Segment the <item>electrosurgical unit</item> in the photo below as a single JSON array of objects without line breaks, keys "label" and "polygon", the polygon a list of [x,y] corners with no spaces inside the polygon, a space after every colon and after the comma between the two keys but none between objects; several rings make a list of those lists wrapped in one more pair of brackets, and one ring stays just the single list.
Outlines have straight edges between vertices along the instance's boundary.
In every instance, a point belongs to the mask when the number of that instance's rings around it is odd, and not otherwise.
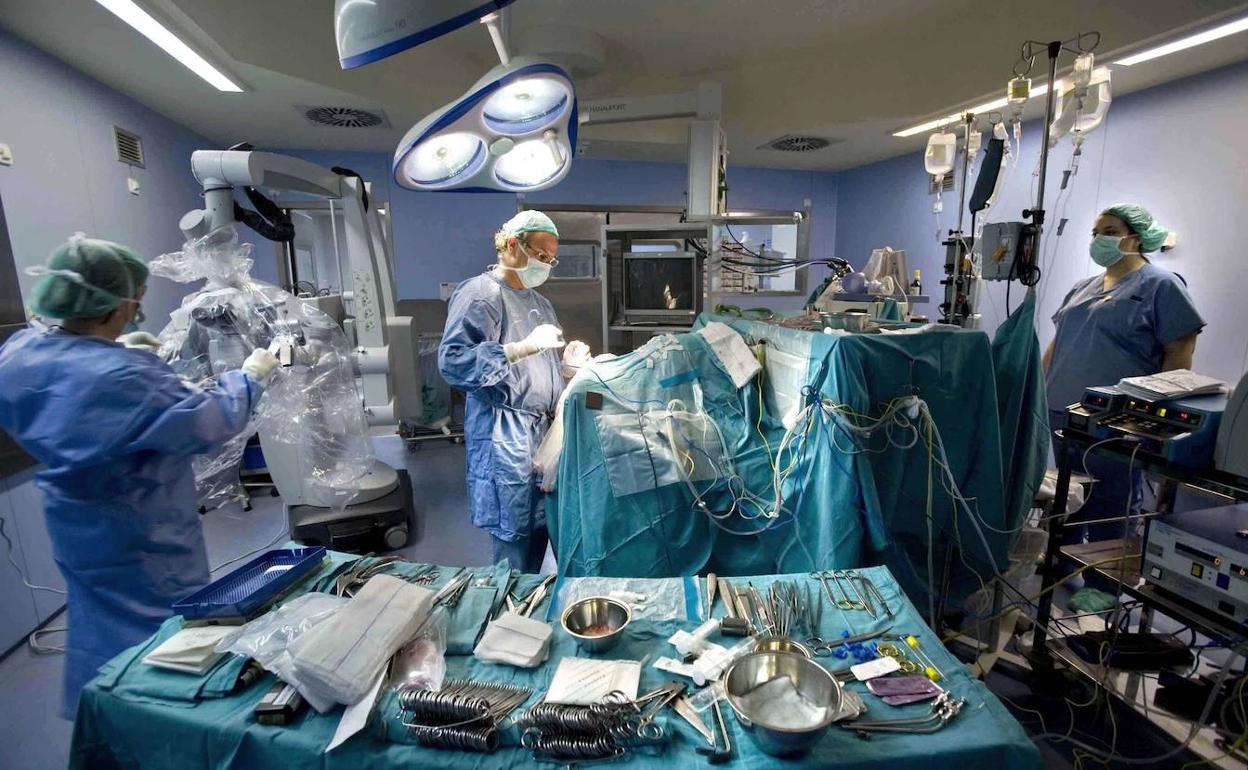
[{"label": "electrosurgical unit", "polygon": [[1240,623],[1248,622],[1248,503],[1201,510],[1182,512],[1150,520],[1142,567],[1145,580],[1161,589],[1186,599],[1215,614]]}]

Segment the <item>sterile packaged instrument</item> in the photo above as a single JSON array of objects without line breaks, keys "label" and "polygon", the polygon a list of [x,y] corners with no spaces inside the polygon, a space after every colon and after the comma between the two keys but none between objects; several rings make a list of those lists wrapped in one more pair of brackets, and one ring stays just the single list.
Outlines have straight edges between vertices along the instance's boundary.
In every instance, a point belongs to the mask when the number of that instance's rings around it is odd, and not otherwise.
[{"label": "sterile packaged instrument", "polygon": [[323,700],[350,705],[364,697],[386,662],[404,643],[412,638],[426,619],[433,605],[433,593],[388,575],[379,575],[372,578],[359,593],[329,619],[295,641],[290,648],[294,670],[301,683],[301,688]]},{"label": "sterile packaged instrument", "polygon": [[522,668],[532,668],[540,665],[548,659],[553,630],[551,626],[516,612],[508,612],[489,624],[473,652],[474,657],[484,662],[510,665]]},{"label": "sterile packaged instrument", "polygon": [[437,691],[442,688],[446,674],[447,620],[445,609],[436,606],[413,639],[404,644],[393,657],[389,679],[390,687],[410,687]]}]

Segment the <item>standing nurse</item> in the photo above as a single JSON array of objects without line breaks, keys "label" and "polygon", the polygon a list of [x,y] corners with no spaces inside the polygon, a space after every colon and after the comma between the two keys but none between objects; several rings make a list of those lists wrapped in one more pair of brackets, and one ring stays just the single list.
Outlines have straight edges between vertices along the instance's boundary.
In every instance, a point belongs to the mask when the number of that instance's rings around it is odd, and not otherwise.
[{"label": "standing nurse", "polygon": [[121,345],[115,340],[138,313],[148,271],[141,258],[122,245],[77,236],[52,254],[46,267],[31,270],[43,276],[33,290],[32,309],[42,317],[61,320],[58,326],[20,331],[0,347],[0,426],[43,465],[35,480],[45,497],[46,522],[55,558],[68,584],[68,640],[64,684],[64,715],[73,719],[80,688],[114,655],[148,638],[171,613],[172,603],[208,583],[209,573],[190,457],[215,447],[242,431],[277,360],[265,350],[254,351],[239,371],[225,372],[216,387],[203,391],[190,388],[155,354]]},{"label": "standing nurse", "polygon": [[473,523],[491,534],[495,562],[508,557],[513,568],[532,573],[540,570],[548,541],[543,498],[533,475],[533,457],[550,425],[556,403],[572,370],[589,360],[589,348],[580,340],[568,344],[561,357],[556,351],[565,345],[552,305],[534,289],[544,283],[557,261],[558,231],[549,217],[538,211],[523,211],[507,222],[494,237],[498,262],[484,273],[460,284],[450,299],[448,318],[439,351],[439,369],[450,385],[467,393],[465,425],[469,506]]},{"label": "standing nurse", "polygon": [[[1053,318],[1057,331],[1044,356],[1050,425],[1061,426],[1066,406],[1081,400],[1085,386],[1115,385],[1123,378],[1191,367],[1197,335],[1205,324],[1179,276],[1152,264],[1142,255],[1160,250],[1169,233],[1143,207],[1124,203],[1104,210],[1094,224],[1090,256],[1105,272],[1076,283]],[[1133,509],[1138,506],[1139,484],[1129,477],[1125,464],[1088,458],[1088,471],[1098,481],[1088,502],[1077,518],[1089,520],[1123,515],[1130,497]],[[1085,533],[1092,542],[1121,537],[1121,523],[1089,525]],[[1067,530],[1082,536],[1079,527]]]}]

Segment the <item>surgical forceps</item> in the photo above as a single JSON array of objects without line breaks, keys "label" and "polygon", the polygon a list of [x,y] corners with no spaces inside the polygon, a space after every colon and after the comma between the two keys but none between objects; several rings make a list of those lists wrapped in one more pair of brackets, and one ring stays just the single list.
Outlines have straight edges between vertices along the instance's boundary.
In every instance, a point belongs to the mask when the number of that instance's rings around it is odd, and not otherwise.
[{"label": "surgical forceps", "polygon": [[871,732],[932,733],[941,729],[958,714],[966,703],[964,699],[954,698],[947,691],[942,693],[933,702],[927,715],[920,717],[891,720],[857,721],[843,722],[841,728],[858,731],[860,737],[866,737]]},{"label": "surgical forceps", "polygon": [[885,628],[842,638],[825,639],[819,636],[812,636],[805,641],[806,646],[810,649],[813,655],[820,657],[826,657],[832,655],[834,650],[838,647],[850,644],[854,644],[883,636],[891,630],[891,625]]}]

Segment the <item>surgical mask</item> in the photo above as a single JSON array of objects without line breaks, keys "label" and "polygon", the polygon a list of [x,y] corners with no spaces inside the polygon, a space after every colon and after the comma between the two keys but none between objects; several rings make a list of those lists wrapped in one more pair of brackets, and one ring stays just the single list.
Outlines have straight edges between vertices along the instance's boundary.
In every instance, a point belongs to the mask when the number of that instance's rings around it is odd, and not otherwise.
[{"label": "surgical mask", "polygon": [[1117,263],[1125,256],[1119,247],[1124,237],[1104,235],[1095,235],[1092,240],[1089,249],[1091,258],[1100,266],[1107,268]]},{"label": "surgical mask", "polygon": [[543,284],[548,278],[553,266],[545,263],[532,256],[522,244],[518,243],[521,252],[525,254],[528,261],[526,266],[522,268],[515,268],[503,265],[498,266],[516,273],[520,281],[525,288],[533,289]]}]

